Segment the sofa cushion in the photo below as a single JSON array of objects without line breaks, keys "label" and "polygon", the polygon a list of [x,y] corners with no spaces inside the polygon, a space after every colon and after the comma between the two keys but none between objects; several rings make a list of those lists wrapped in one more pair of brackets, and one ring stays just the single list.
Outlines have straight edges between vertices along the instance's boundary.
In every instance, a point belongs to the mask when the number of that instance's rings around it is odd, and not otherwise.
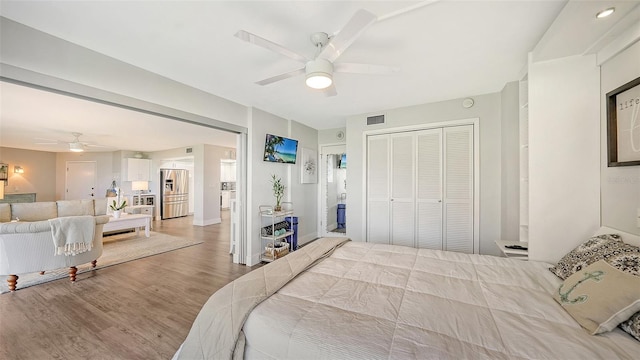
[{"label": "sofa cushion", "polygon": [[109,200],[106,198],[98,198],[94,199],[94,215],[97,216],[102,215],[106,215],[108,206],[107,200]]},{"label": "sofa cushion", "polygon": [[[6,203],[0,203],[0,223],[6,222],[10,222],[11,220],[11,211],[10,204]],[[1,183],[0,186],[2,185]]]},{"label": "sofa cushion", "polygon": [[57,211],[58,217],[77,216],[91,215],[92,216],[95,214],[94,203],[92,199],[86,200],[57,200]]},{"label": "sofa cushion", "polygon": [[12,220],[18,219],[21,221],[37,221],[46,220],[58,217],[57,212],[57,206],[56,202],[36,202],[32,203],[11,203],[11,216]]}]

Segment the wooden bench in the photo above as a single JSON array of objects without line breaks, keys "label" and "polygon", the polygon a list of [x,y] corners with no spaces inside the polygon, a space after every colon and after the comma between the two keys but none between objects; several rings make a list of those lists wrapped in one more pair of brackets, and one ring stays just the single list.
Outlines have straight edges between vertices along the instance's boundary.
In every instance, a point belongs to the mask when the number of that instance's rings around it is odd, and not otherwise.
[{"label": "wooden bench", "polygon": [[122,214],[119,218],[115,218],[111,215],[108,222],[105,225],[104,223],[103,232],[122,230],[134,228],[136,231],[136,236],[139,236],[139,231],[140,227],[145,227],[145,236],[150,238],[151,215],[141,214]]}]

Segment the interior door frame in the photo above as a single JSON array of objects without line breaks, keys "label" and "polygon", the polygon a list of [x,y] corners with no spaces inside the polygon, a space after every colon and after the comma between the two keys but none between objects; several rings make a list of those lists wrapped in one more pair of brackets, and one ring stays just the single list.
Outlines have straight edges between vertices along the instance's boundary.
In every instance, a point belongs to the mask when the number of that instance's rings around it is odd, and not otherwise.
[{"label": "interior door frame", "polygon": [[325,148],[336,146],[344,146],[346,151],[347,143],[326,143],[324,144],[319,144],[319,158],[320,158],[318,170],[320,181],[319,179],[318,200],[318,213],[319,215],[317,221],[318,237],[330,236],[335,237],[347,237],[346,233],[337,233],[326,231],[326,224],[323,225],[322,220],[325,219],[326,205],[326,201],[323,190],[326,186],[326,178],[322,176],[326,172],[326,167],[323,156],[326,155]]},{"label": "interior door frame", "polygon": [[[479,254],[480,248],[479,240],[480,220],[480,140],[479,134],[480,130],[479,124],[480,118],[472,118],[429,123],[396,127],[392,127],[381,129],[369,130],[362,132],[362,152],[363,156],[362,167],[362,188],[366,194],[368,190],[367,164],[368,162],[368,137],[372,135],[388,135],[405,132],[416,131],[465,125],[473,125],[473,131],[473,204],[473,250],[475,254]],[[361,232],[361,239],[367,240],[368,217],[367,216],[367,196],[363,196],[361,206],[362,215]]]},{"label": "interior door frame", "polygon": [[[240,135],[243,139],[242,148],[236,150],[237,158],[241,158],[244,164],[248,164],[248,149],[247,138],[249,130],[246,126],[242,126],[170,107],[93,87],[7,64],[0,63],[0,81],[2,81],[90,101],[178,121],[189,123],[194,125],[212,128]],[[247,174],[246,165],[244,169],[237,174],[242,176],[235,181],[245,185],[236,190],[237,200],[241,205],[239,240],[240,246],[244,249],[248,249],[249,238],[247,228],[251,224],[248,220],[248,207],[246,203],[250,197],[246,178]],[[238,263],[247,264],[241,258]]]}]

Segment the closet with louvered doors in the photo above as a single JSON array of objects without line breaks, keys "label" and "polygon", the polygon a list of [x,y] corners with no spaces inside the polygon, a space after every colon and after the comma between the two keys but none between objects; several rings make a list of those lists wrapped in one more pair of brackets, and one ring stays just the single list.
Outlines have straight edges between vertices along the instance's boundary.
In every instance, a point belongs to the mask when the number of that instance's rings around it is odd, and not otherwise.
[{"label": "closet with louvered doors", "polygon": [[477,246],[474,234],[475,185],[474,180],[474,125],[454,126],[367,136],[367,242],[473,253]]}]

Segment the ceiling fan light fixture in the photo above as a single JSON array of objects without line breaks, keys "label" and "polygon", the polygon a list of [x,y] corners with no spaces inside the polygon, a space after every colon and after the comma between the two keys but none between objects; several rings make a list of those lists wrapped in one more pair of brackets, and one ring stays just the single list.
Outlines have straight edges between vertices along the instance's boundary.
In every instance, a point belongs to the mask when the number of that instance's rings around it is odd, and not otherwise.
[{"label": "ceiling fan light fixture", "polygon": [[69,145],[70,151],[75,152],[83,152],[84,150],[84,149],[82,144],[78,142],[71,142],[73,143],[69,143]]},{"label": "ceiling fan light fixture", "polygon": [[604,18],[608,16],[609,16],[615,12],[615,7],[612,7],[601,11],[596,14],[596,18]]},{"label": "ceiling fan light fixture", "polygon": [[324,59],[318,59],[307,62],[305,69],[306,73],[306,85],[312,88],[317,89],[324,89],[332,85],[333,80],[332,79],[333,67],[332,63]]}]

